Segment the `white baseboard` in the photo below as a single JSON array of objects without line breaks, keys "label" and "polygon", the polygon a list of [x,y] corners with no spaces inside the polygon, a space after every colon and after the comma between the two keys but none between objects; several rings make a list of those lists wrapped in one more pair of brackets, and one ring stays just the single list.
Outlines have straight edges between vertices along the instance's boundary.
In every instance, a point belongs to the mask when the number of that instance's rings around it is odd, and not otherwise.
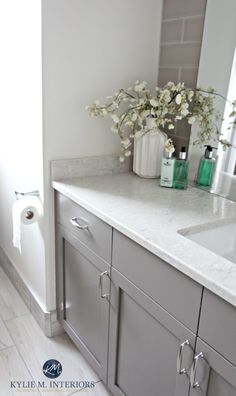
[{"label": "white baseboard", "polygon": [[37,301],[34,296],[20,276],[13,264],[8,257],[2,248],[0,246],[0,264],[9,278],[12,283],[15,287],[24,301],[29,310],[43,331],[45,335],[49,337],[53,337],[64,333],[64,330],[60,324],[57,319],[57,314],[56,310],[52,311],[44,311]]}]

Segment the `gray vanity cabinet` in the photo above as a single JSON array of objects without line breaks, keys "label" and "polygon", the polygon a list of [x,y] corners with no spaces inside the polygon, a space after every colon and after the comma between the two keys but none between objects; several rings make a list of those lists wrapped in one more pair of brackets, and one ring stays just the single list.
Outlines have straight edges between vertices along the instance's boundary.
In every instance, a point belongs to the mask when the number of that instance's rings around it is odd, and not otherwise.
[{"label": "gray vanity cabinet", "polygon": [[236,389],[235,328],[236,329],[235,308],[201,286],[197,283],[119,232],[115,230],[94,215],[62,195],[56,194],[57,282],[57,304],[58,318],[67,332],[99,376],[108,386],[114,396],[236,396]]},{"label": "gray vanity cabinet", "polygon": [[191,371],[191,387],[190,396],[236,396],[236,367],[227,360],[207,344],[198,338],[196,348],[195,361]]},{"label": "gray vanity cabinet", "polygon": [[109,303],[106,297],[109,292],[110,286],[109,273],[110,275],[110,265],[92,251],[87,248],[80,240],[64,228],[58,225],[57,228],[57,298],[58,316],[64,328],[76,344],[85,357],[101,378],[106,382],[107,370],[108,336]]},{"label": "gray vanity cabinet", "polygon": [[[189,390],[189,380],[186,374],[177,374],[177,358],[179,354],[179,371],[190,368],[193,358],[193,352],[195,341],[195,335],[132,283],[118,271],[112,267],[111,284],[110,314],[109,352],[108,385],[114,396],[188,396]],[[180,345],[188,340],[190,345]]]}]

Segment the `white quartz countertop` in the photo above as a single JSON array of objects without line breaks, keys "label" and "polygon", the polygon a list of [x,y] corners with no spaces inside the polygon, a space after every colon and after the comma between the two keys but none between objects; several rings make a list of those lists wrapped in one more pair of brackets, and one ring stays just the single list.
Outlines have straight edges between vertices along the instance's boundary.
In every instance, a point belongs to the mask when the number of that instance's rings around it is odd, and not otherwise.
[{"label": "white quartz countertop", "polygon": [[226,222],[230,219],[236,218],[236,203],[192,187],[184,191],[158,187],[159,181],[154,179],[142,179],[132,173],[121,173],[123,174],[108,175],[58,181],[51,183],[55,189],[94,214],[104,221],[168,263],[224,299],[236,307],[236,265],[231,262],[188,239],[179,233],[180,230],[210,223],[219,221]]}]

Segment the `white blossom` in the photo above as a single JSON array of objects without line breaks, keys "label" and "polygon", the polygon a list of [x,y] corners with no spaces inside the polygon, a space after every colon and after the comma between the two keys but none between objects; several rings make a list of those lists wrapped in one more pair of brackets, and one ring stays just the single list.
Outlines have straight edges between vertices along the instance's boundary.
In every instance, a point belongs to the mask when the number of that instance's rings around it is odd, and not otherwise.
[{"label": "white blossom", "polygon": [[118,124],[120,120],[120,119],[116,114],[112,114],[111,117],[114,122]]},{"label": "white blossom", "polygon": [[138,132],[135,132],[134,138],[137,139],[142,138],[140,137],[144,134],[140,131],[136,131]]},{"label": "white blossom", "polygon": [[142,92],[145,88],[147,83],[144,81],[142,83],[135,85],[134,90],[136,92]]},{"label": "white blossom", "polygon": [[179,106],[181,103],[182,99],[181,94],[178,94],[175,99],[176,102]]},{"label": "white blossom", "polygon": [[188,121],[188,122],[190,125],[194,124],[194,123],[196,120],[197,119],[193,116],[189,118]]},{"label": "white blossom", "polygon": [[136,113],[133,113],[131,117],[131,119],[134,123],[136,121],[138,116],[137,115]]},{"label": "white blossom", "polygon": [[183,116],[187,116],[189,113],[188,109],[189,105],[188,103],[183,103],[181,106],[181,113]]},{"label": "white blossom", "polygon": [[102,116],[104,116],[108,115],[108,113],[107,109],[104,108],[100,111],[102,112]]},{"label": "white blossom", "polygon": [[118,124],[114,124],[113,126],[112,124],[111,130],[112,132],[117,133],[118,133]]},{"label": "white blossom", "polygon": [[133,122],[131,120],[127,120],[125,123],[126,126],[131,127],[133,126]]},{"label": "white blossom", "polygon": [[154,107],[158,107],[159,106],[159,102],[155,99],[152,98],[150,101],[150,104]]},{"label": "white blossom", "polygon": [[121,140],[121,144],[125,149],[129,147],[131,143],[129,139],[127,138],[123,140]]},{"label": "white blossom", "polygon": [[[141,116],[144,120],[145,119],[150,115],[150,110],[145,110],[141,112]],[[155,115],[155,112],[154,113]]]},{"label": "white blossom", "polygon": [[185,108],[184,107],[181,111],[181,113],[183,116],[187,116],[189,113],[189,111]]},{"label": "white blossom", "polygon": [[165,89],[164,90],[162,93],[162,96],[163,100],[167,102],[168,103],[170,102],[171,98],[171,96],[169,90]]},{"label": "white blossom", "polygon": [[164,146],[166,151],[172,154],[175,150],[175,148],[173,144],[173,140],[170,138],[168,139],[167,139]]},{"label": "white blossom", "polygon": [[191,90],[188,94],[188,99],[191,101],[194,95],[194,92],[192,91]]}]

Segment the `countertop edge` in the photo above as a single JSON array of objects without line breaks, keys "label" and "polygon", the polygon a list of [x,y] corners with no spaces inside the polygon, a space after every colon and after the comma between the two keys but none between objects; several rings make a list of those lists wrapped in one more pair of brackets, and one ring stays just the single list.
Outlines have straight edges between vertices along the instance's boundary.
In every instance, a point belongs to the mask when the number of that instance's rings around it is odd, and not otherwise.
[{"label": "countertop edge", "polygon": [[[184,274],[193,280],[214,293],[218,296],[232,305],[236,307],[236,294],[221,286],[221,285],[215,281],[213,286],[213,280],[208,278],[198,271],[193,267],[189,268],[189,266],[184,263],[184,261],[179,258],[173,256],[159,247],[135,232],[124,226],[119,222],[85,201],[76,194],[71,193],[63,187],[63,181],[52,181],[52,187],[57,191],[61,193],[93,214],[103,221],[135,242],[153,254],[159,257],[170,265]],[[223,258],[220,259],[224,260]]]}]

